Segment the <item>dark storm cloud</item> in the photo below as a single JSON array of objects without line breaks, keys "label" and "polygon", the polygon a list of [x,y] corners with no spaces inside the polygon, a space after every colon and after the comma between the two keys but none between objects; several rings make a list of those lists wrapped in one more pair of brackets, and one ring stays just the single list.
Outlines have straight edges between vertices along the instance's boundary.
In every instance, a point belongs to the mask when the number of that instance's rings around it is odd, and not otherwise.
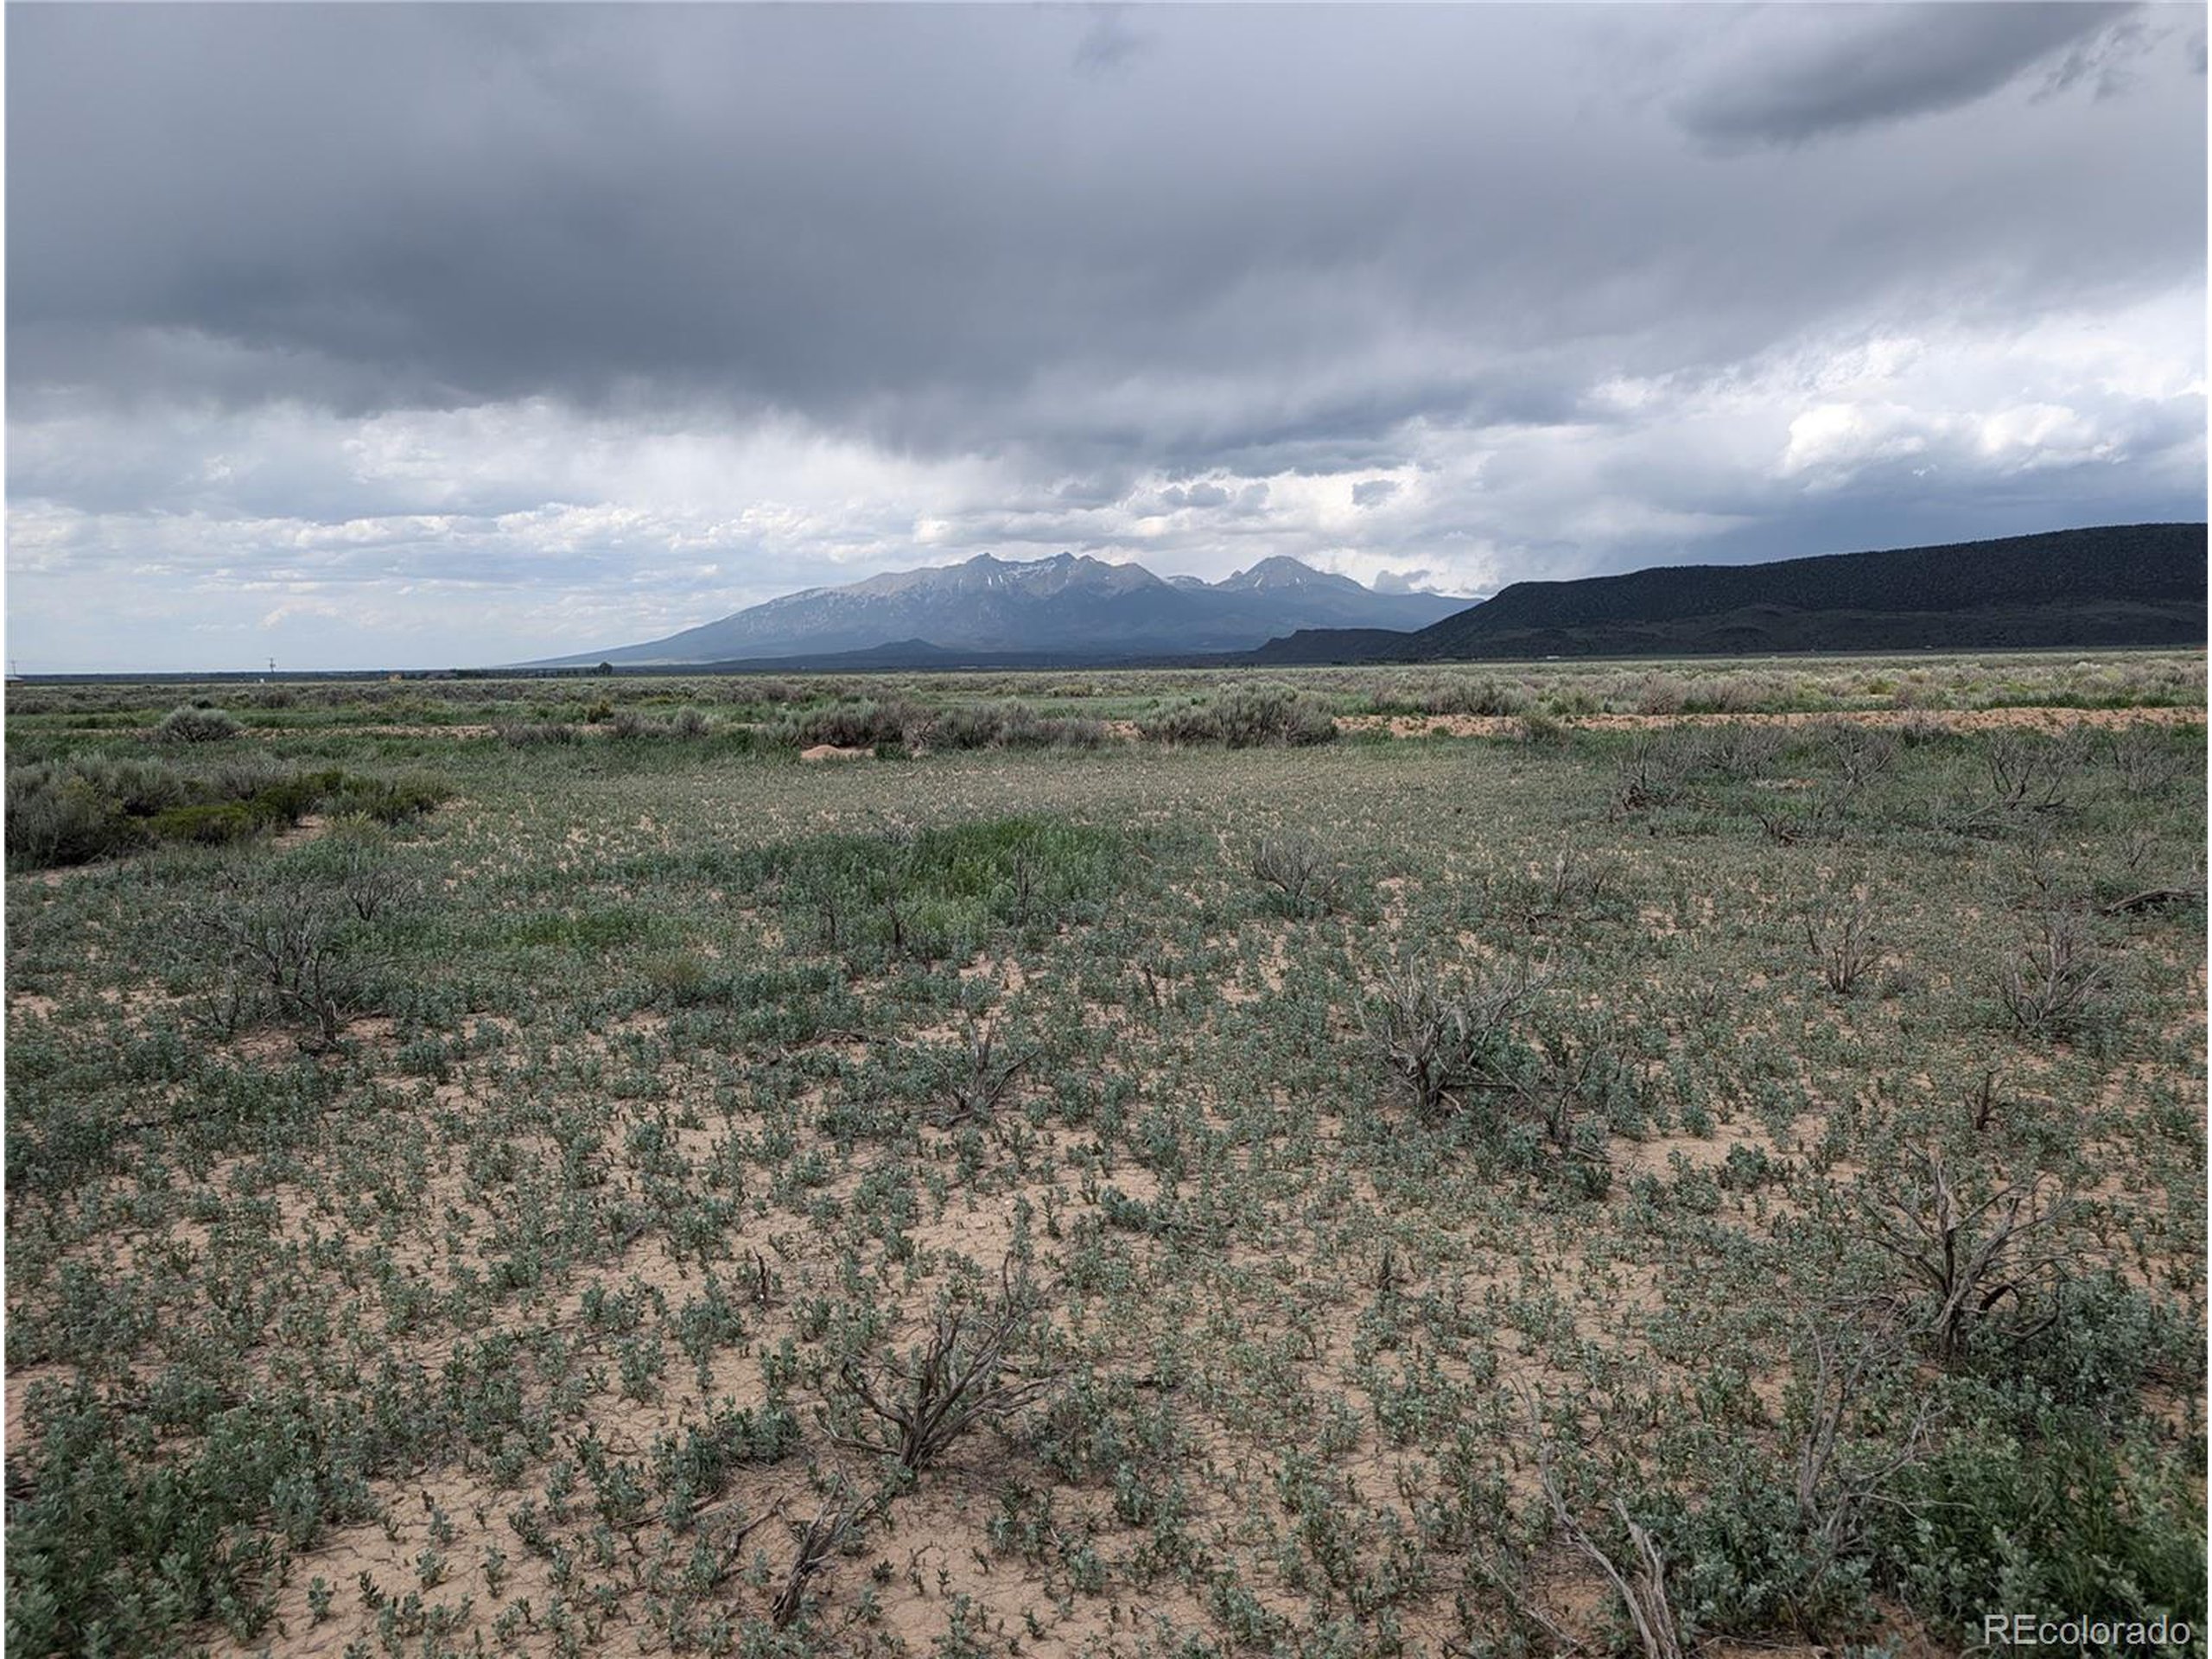
[{"label": "dark storm cloud", "polygon": [[[2079,3],[1809,7],[1795,16],[1746,18],[1748,40],[1726,59],[1723,72],[1677,105],[1677,116],[1689,131],[1717,144],[1796,143],[1848,130],[1948,110],[1986,97],[2034,67],[2089,37],[2138,36],[2127,8]],[[2096,56],[2077,51],[2063,68],[2068,79],[2083,73]]]},{"label": "dark storm cloud", "polygon": [[[1537,419],[1592,371],[1724,361],[1829,309],[1988,264],[2044,295],[2173,270],[2202,256],[2202,211],[2174,214],[2173,186],[2114,175],[2127,124],[2049,118],[2026,131],[1962,135],[1956,153],[1901,177],[1847,161],[1713,189],[1695,157],[1637,137],[1631,116],[1573,103],[1579,34],[1652,22],[1601,12],[1558,22],[1489,9],[1147,11],[1147,47],[1100,78],[1069,68],[1127,15],[990,8],[25,8],[11,31],[9,308],[18,389],[92,377],[118,391],[181,381],[219,398],[276,391],[351,410],[550,394],[606,407],[638,397],[703,396],[737,410],[778,406],[924,446],[1014,441],[1192,449],[1376,434],[1412,416]],[[1707,132],[1797,136],[1982,92],[2110,16],[2094,9],[1971,8],[1750,20],[1782,54],[1751,89],[1719,87],[1688,118]]]}]

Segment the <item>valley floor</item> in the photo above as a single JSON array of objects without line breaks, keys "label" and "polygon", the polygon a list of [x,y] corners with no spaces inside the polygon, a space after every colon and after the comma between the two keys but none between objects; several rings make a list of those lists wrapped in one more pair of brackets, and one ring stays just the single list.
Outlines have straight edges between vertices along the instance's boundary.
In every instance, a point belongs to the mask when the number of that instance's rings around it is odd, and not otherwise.
[{"label": "valley floor", "polygon": [[[915,709],[1027,698],[1030,718],[1127,722],[1148,739],[963,748],[870,727],[849,690],[688,719],[665,683],[618,682],[606,715],[447,703],[237,702],[206,742],[152,737],[174,693],[11,702],[7,963],[8,1645],[41,1653],[1462,1654],[1972,1647],[1986,1611],[2180,1618],[2205,1629],[2205,745],[2202,657],[2030,663],[2052,703],[2013,705],[2005,669],[1938,662],[1905,709],[1891,665],[1825,666],[1827,708],[1769,665],[1504,682],[1471,668],[1391,689],[1292,676],[1287,743],[1206,741],[1230,687],[906,684]],[[810,739],[862,753],[846,765],[800,764]]]}]

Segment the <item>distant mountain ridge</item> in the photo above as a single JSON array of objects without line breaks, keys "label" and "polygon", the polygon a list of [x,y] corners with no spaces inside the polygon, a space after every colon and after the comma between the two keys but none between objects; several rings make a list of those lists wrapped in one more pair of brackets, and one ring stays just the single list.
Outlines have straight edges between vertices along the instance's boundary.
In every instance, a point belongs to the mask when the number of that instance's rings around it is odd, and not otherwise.
[{"label": "distant mountain ridge", "polygon": [[1466,599],[1425,594],[1384,594],[1279,555],[1211,584],[1188,576],[1163,580],[1143,567],[1065,553],[1037,561],[1007,561],[981,554],[960,564],[887,573],[849,585],[797,592],[654,641],[558,658],[529,666],[702,664],[870,652],[887,645],[928,646],[951,654],[1027,652],[1135,656],[1242,652],[1298,629],[1350,627],[1415,630],[1465,608]]},{"label": "distant mountain ridge", "polygon": [[2207,624],[2207,526],[2200,523],[2101,526],[1975,542],[1817,556],[1749,565],[1661,567],[1580,581],[1516,582],[1482,604],[1418,630],[1390,636],[1367,630],[1304,630],[1249,653],[1248,662],[1271,664],[1949,649],[2204,645]]}]

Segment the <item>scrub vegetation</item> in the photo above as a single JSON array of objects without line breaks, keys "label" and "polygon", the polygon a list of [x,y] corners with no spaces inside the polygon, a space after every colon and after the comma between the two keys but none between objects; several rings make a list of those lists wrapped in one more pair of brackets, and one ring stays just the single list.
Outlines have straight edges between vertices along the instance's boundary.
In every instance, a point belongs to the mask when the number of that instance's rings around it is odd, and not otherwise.
[{"label": "scrub vegetation", "polygon": [[1966,1651],[1992,1611],[2205,1624],[2205,748],[2201,655],[2045,658],[817,680],[600,678],[14,688],[9,700],[7,972],[7,1639],[10,1654],[1469,1655]]}]

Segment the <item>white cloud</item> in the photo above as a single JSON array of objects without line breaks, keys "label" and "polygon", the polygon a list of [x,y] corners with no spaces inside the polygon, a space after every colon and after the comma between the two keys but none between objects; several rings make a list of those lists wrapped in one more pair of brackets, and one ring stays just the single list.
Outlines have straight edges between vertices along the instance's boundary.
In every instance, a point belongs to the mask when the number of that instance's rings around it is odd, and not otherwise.
[{"label": "white cloud", "polygon": [[1929,435],[1916,411],[1900,404],[1869,403],[1821,404],[1795,417],[1789,423],[1789,440],[1778,466],[1785,479],[1811,474],[1810,485],[1817,488],[1838,488],[1870,463],[1921,454],[1929,446]]}]

